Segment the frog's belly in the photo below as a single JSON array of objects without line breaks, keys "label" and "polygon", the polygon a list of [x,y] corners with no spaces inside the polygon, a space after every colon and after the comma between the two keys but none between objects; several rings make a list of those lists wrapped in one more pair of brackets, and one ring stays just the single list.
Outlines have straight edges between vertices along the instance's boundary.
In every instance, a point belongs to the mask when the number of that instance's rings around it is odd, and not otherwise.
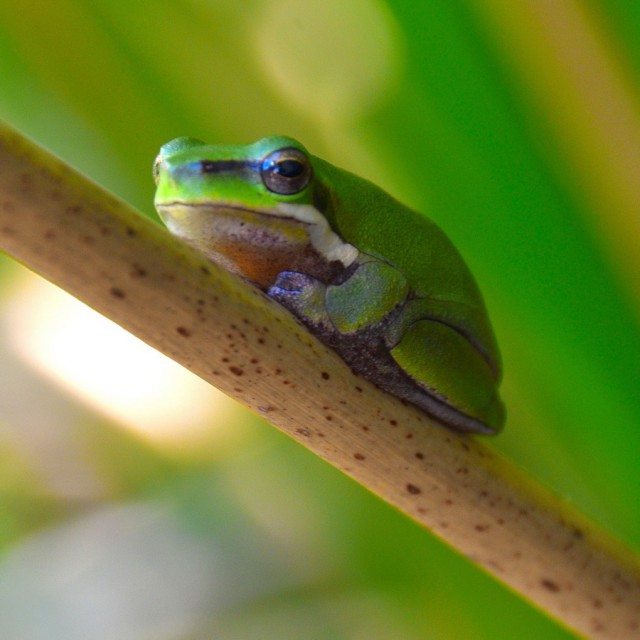
[{"label": "frog's belly", "polygon": [[302,264],[307,253],[311,251],[309,241],[296,243],[288,242],[282,242],[277,238],[265,239],[264,244],[246,244],[233,238],[221,238],[205,243],[202,249],[211,259],[246,278],[264,290],[268,289],[275,281],[278,274],[283,271],[296,269],[298,264]]},{"label": "frog's belly", "polygon": [[326,270],[327,262],[311,245],[308,224],[291,218],[282,218],[257,212],[234,209],[199,207],[176,207],[162,215],[171,231],[202,252],[213,261],[246,278],[264,290],[271,286],[280,272],[288,270],[299,270],[310,275]]}]

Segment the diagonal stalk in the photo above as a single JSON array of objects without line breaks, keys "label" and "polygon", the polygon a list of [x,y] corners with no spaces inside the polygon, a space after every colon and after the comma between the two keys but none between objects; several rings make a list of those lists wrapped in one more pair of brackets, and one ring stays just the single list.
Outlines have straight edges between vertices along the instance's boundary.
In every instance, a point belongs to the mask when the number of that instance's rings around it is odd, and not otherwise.
[{"label": "diagonal stalk", "polygon": [[0,123],[0,248],[266,418],[269,422],[401,510],[566,625],[592,638],[630,638],[640,634],[640,564],[636,557],[566,503],[476,439],[455,434],[354,375],[339,358],[310,335],[284,309],[251,286],[208,261],[154,223]]}]

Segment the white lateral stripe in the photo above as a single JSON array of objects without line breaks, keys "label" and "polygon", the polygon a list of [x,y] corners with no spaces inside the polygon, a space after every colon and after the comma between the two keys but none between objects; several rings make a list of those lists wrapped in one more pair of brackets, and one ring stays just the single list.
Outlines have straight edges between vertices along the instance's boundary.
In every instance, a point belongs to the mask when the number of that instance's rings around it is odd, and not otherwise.
[{"label": "white lateral stripe", "polygon": [[330,227],[326,219],[316,208],[311,205],[281,203],[275,209],[276,214],[285,216],[310,225],[309,235],[312,246],[324,257],[329,261],[339,261],[346,267],[350,266],[358,256],[359,250],[352,245],[343,241]]}]

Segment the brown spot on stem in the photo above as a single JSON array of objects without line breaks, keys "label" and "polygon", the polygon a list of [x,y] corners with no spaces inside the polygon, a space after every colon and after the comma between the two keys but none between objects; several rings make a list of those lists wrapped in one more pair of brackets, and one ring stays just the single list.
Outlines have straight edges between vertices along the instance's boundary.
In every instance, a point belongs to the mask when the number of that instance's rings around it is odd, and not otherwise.
[{"label": "brown spot on stem", "polygon": [[407,483],[406,488],[407,492],[413,495],[416,495],[421,493],[421,489],[418,487],[410,483]]},{"label": "brown spot on stem", "polygon": [[361,461],[366,459],[366,457],[361,453],[354,453],[354,458]]},{"label": "brown spot on stem", "polygon": [[144,277],[148,274],[147,273],[146,269],[145,269],[139,265],[134,263],[131,268],[130,275],[133,278],[140,278]]},{"label": "brown spot on stem", "polygon": [[232,373],[237,376],[242,376],[244,373],[243,369],[240,368],[236,366],[230,366],[229,369],[231,372]]},{"label": "brown spot on stem", "polygon": [[275,411],[275,407],[271,406],[272,405],[268,405],[266,406],[258,406],[258,410],[262,413],[266,414]]},{"label": "brown spot on stem", "polygon": [[325,380],[329,380],[330,376],[330,374],[324,371],[321,372],[321,377]]},{"label": "brown spot on stem", "polygon": [[560,591],[560,588],[558,584],[552,580],[551,580],[547,578],[543,578],[541,581],[541,585],[546,589],[551,592],[556,593]]},{"label": "brown spot on stem", "polygon": [[121,289],[117,287],[112,287],[110,290],[111,295],[116,298],[120,299],[124,299],[126,296],[125,292]]},{"label": "brown spot on stem", "polygon": [[188,328],[181,326],[175,327],[178,334],[184,337],[189,337],[191,336],[191,332]]}]

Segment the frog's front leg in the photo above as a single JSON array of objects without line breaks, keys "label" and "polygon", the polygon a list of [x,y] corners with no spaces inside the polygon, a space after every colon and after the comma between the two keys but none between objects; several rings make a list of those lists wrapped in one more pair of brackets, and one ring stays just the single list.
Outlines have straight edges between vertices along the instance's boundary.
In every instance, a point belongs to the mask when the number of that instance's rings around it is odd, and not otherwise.
[{"label": "frog's front leg", "polygon": [[303,273],[286,271],[279,274],[274,285],[268,290],[268,294],[287,308],[323,340],[335,348],[344,340],[362,340],[378,342],[384,339],[381,329],[384,320],[405,301],[409,289],[405,278],[395,268],[377,259],[361,254],[359,260],[329,285]]},{"label": "frog's front leg", "polygon": [[326,285],[316,278],[302,273],[291,271],[283,271],[278,275],[274,284],[268,289],[267,293],[302,321],[313,333],[326,342],[334,335],[335,329],[331,323],[325,307]]},{"label": "frog's front leg", "polygon": [[394,314],[405,302],[409,294],[409,286],[407,280],[398,270],[387,263],[362,253],[357,266],[344,281],[327,286],[326,299],[327,313],[333,325],[341,335],[356,337],[367,333],[372,338],[384,338],[388,345],[394,343],[395,339],[387,334],[390,329],[389,321]]}]

